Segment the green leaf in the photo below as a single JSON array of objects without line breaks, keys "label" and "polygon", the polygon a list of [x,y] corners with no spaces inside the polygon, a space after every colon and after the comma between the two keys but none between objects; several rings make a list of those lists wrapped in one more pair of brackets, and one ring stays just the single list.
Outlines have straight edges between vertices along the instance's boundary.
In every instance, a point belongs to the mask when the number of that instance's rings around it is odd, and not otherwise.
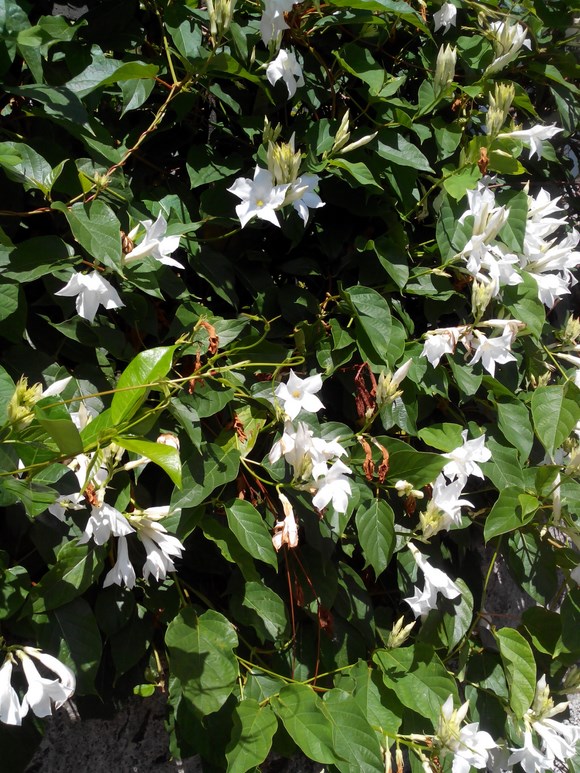
[{"label": "green leaf", "polygon": [[482,463],[482,469],[484,473],[500,491],[509,486],[517,488],[521,491],[524,489],[524,482],[521,463],[520,463],[517,451],[513,448],[502,445],[493,438],[489,437],[486,442],[486,446],[492,455],[490,462]]},{"label": "green leaf", "polygon": [[270,532],[264,520],[258,511],[246,500],[237,499],[230,506],[226,506],[226,511],[229,527],[242,546],[252,557],[265,562],[277,569],[278,565],[277,555],[273,546]]},{"label": "green leaf", "polygon": [[560,618],[562,626],[562,642],[567,651],[576,653],[580,652],[580,588],[571,589],[563,602],[560,614]]},{"label": "green leaf", "polygon": [[0,163],[9,179],[22,184],[26,191],[34,188],[41,190],[46,196],[50,191],[50,184],[52,169],[46,160],[36,151],[24,143],[8,142],[1,142],[0,147]]},{"label": "green leaf", "polygon": [[524,403],[517,399],[506,398],[504,397],[497,401],[498,415],[498,427],[504,436],[520,453],[521,462],[526,462],[529,457],[533,443],[534,437],[528,409]]},{"label": "green leaf", "polygon": [[76,203],[69,208],[60,202],[54,202],[53,208],[63,212],[68,220],[72,232],[77,242],[92,256],[112,269],[119,270],[121,265],[121,250],[120,223],[113,211],[102,199],[96,199],[89,204]]},{"label": "green leaf", "polygon": [[395,545],[394,514],[392,508],[382,500],[374,499],[369,506],[359,507],[356,514],[356,523],[359,540],[365,560],[365,566],[372,565],[376,578],[385,570],[389,563],[393,553]]},{"label": "green leaf", "polygon": [[531,333],[537,338],[541,336],[545,321],[545,307],[538,297],[538,290],[536,282],[532,276],[523,271],[521,275],[523,281],[517,285],[504,287],[502,291],[503,302],[513,318],[524,322]]},{"label": "green leaf", "polygon": [[354,697],[365,716],[372,726],[376,728],[382,743],[385,735],[393,735],[397,733],[401,724],[404,710],[395,693],[386,687],[378,669],[369,667],[366,662],[360,661],[348,674],[354,681]]},{"label": "green leaf", "polygon": [[27,597],[31,586],[31,582],[28,573],[24,567],[17,565],[6,569],[0,567],[0,620],[8,618],[14,615],[22,606]]},{"label": "green leaf", "polygon": [[[389,462],[388,481],[407,480],[416,488],[420,488],[434,481],[445,465],[449,461],[436,453],[420,452],[409,449],[409,450],[390,452]],[[383,442],[381,437],[378,442]]]},{"label": "green leaf", "polygon": [[361,80],[369,86],[369,92],[371,96],[377,96],[383,87],[387,74],[383,67],[378,64],[368,49],[362,47],[355,43],[347,43],[338,50],[333,52],[333,54],[342,67],[348,72]]},{"label": "green leaf", "polygon": [[532,393],[531,407],[532,417],[536,434],[549,455],[553,456],[555,450],[561,446],[571,433],[580,418],[580,390],[570,382],[565,385],[555,385],[539,387]]},{"label": "green leaf", "polygon": [[239,452],[232,450],[225,452],[220,445],[205,443],[201,453],[195,449],[191,456],[183,463],[183,493],[174,492],[171,503],[173,508],[189,508],[201,503],[219,487],[235,479],[238,473],[240,461]]},{"label": "green leaf", "polygon": [[536,666],[531,648],[523,636],[513,629],[505,627],[495,634],[506,674],[509,688],[510,700],[510,706],[517,718],[522,719],[527,710],[531,705],[534,698],[536,685]]},{"label": "green leaf", "polygon": [[444,170],[449,172],[443,181],[443,187],[448,194],[457,201],[463,198],[467,190],[473,190],[481,178],[481,173],[476,163],[456,171],[455,169]]},{"label": "green leaf", "polygon": [[[520,253],[524,252],[524,243],[528,214],[528,195],[525,191],[521,191],[511,196],[507,202],[508,210],[508,217],[506,222],[497,236],[510,250]],[[498,197],[498,204],[502,204],[507,203],[500,197]]]},{"label": "green leaf", "polygon": [[303,684],[292,684],[284,687],[277,696],[272,696],[270,704],[284,725],[288,733],[308,758],[323,764],[334,764],[338,763],[338,757],[334,750],[333,723],[322,702],[311,687]]},{"label": "green leaf", "polygon": [[335,762],[336,767],[343,773],[365,773],[369,771],[384,773],[384,763],[378,738],[354,697],[340,689],[335,688],[325,693],[323,701],[325,708],[333,723],[333,748],[339,759]]},{"label": "green leaf", "polygon": [[555,658],[559,655],[562,648],[562,621],[561,614],[555,612],[551,612],[539,606],[524,610],[522,617],[522,625],[529,637],[533,646],[540,652]]},{"label": "green leaf", "polygon": [[278,725],[276,717],[269,705],[261,706],[256,700],[245,698],[235,708],[233,714],[233,728],[231,737],[226,749],[227,773],[245,773],[264,761],[270,749],[273,737]]},{"label": "green leaf", "polygon": [[458,700],[457,688],[454,680],[450,677],[446,668],[430,646],[421,643],[412,646],[389,650],[377,650],[373,656],[373,660],[381,669],[386,686],[394,691],[401,703],[420,715],[431,720],[436,728],[443,703],[451,694]]},{"label": "green leaf", "polygon": [[136,412],[148,393],[149,387],[145,386],[155,384],[164,378],[171,368],[173,356],[176,346],[169,346],[150,349],[140,353],[134,358],[120,376],[111,405],[111,417],[114,425],[118,425],[132,417]]},{"label": "green leaf", "polygon": [[76,539],[65,544],[58,553],[56,563],[40,580],[33,588],[30,595],[33,601],[33,609],[35,613],[48,611],[64,605],[81,595],[94,583],[102,572],[104,548],[90,546],[85,544],[79,545]]},{"label": "green leaf", "polygon": [[[458,600],[449,601],[445,600],[443,603],[443,610],[442,627],[445,633],[449,652],[458,645],[470,628],[473,620],[473,615],[474,603],[473,596],[468,586],[460,577],[455,580],[456,585],[460,588],[461,594]],[[448,612],[446,608],[448,604],[453,606],[453,612]]]},{"label": "green leaf", "polygon": [[2,293],[0,297],[0,321],[4,321],[14,314],[18,310],[21,299],[21,295],[20,290],[17,284],[3,283],[2,289]]},{"label": "green leaf", "polygon": [[18,479],[9,477],[0,479],[0,492],[4,495],[8,495],[8,501],[3,501],[2,505],[11,504],[17,501],[21,503],[25,509],[28,516],[35,517],[46,510],[49,505],[55,502],[58,495],[54,489],[38,483],[30,479]]},{"label": "green leaf", "polygon": [[182,475],[179,451],[171,446],[141,439],[123,436],[116,436],[112,441],[127,450],[151,460],[165,471],[178,488],[181,488],[182,482]]},{"label": "green leaf", "polygon": [[34,407],[35,418],[56,444],[61,452],[71,457],[80,454],[83,450],[83,444],[78,429],[74,424],[65,405],[54,401],[59,397],[47,397],[38,401]]},{"label": "green leaf", "polygon": [[289,620],[284,602],[275,592],[262,582],[250,582],[245,583],[243,587],[243,595],[234,599],[236,610],[236,618],[254,628],[262,641],[268,640],[276,642],[284,639],[288,635],[289,627]]},{"label": "green leaf", "polygon": [[433,171],[426,156],[414,145],[405,139],[402,133],[391,131],[383,131],[379,133],[379,139],[376,151],[379,157],[391,162],[396,166],[409,167],[416,170],[429,172]]},{"label": "green leaf", "polygon": [[522,493],[520,489],[511,487],[501,489],[498,498],[486,519],[484,529],[484,537],[486,542],[500,535],[516,530],[532,520],[540,503],[535,497]]},{"label": "green leaf", "polygon": [[392,320],[389,306],[379,293],[374,290],[360,286],[354,286],[344,292],[345,297],[350,301],[356,322],[357,342],[362,357],[376,370],[384,369],[389,360],[389,345],[392,328]]},{"label": "green leaf", "polygon": [[215,712],[225,703],[235,686],[238,675],[238,666],[234,651],[238,644],[238,639],[233,625],[222,615],[210,609],[198,617],[192,607],[184,608],[170,623],[166,631],[165,639],[169,652],[170,668],[171,674],[179,680],[183,696],[202,716]]},{"label": "green leaf", "polygon": [[[341,158],[333,159],[328,162],[329,169],[338,169],[346,171],[348,174],[346,178],[351,186],[357,188],[361,185],[383,193],[383,188],[375,178],[367,165],[362,162],[354,162]],[[354,179],[356,184],[352,184]]]},{"label": "green leaf", "polygon": [[463,428],[461,425],[452,423],[444,423],[440,424],[434,424],[428,427],[418,430],[418,435],[423,442],[432,447],[447,453],[461,446],[463,442],[462,433]]}]

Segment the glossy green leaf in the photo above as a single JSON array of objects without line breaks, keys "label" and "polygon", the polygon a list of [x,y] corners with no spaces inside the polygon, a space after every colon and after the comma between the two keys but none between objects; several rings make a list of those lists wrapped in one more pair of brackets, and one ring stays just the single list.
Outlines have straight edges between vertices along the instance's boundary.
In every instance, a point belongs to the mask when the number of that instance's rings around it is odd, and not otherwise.
[{"label": "glossy green leaf", "polygon": [[510,707],[518,719],[522,718],[533,701],[536,687],[536,666],[531,648],[522,635],[512,628],[503,628],[495,634],[507,677],[509,689]]},{"label": "glossy green leaf", "polygon": [[190,606],[184,609],[172,620],[167,629],[165,639],[169,652],[171,674],[179,680],[183,696],[201,715],[210,714],[218,710],[228,698],[235,686],[238,674],[238,665],[233,651],[239,642],[233,626],[224,616],[210,609],[198,616]]},{"label": "glossy green leaf", "polygon": [[531,410],[535,430],[538,437],[548,454],[553,455],[556,449],[562,445],[580,419],[580,391],[572,382],[565,385],[553,385],[540,387],[533,392],[531,403]]},{"label": "glossy green leaf", "polygon": [[339,759],[335,763],[336,767],[343,773],[361,773],[365,771],[376,771],[380,773],[384,773],[384,762],[377,736],[354,697],[339,689],[332,689],[324,695],[324,706],[333,723],[333,747]]},{"label": "glossy green leaf", "polygon": [[114,442],[126,450],[147,458],[162,468],[168,475],[178,488],[181,488],[182,482],[181,460],[180,459],[179,451],[173,447],[168,445],[149,441],[138,438],[123,436],[115,436]]},{"label": "glossy green leaf", "polygon": [[250,502],[239,499],[234,501],[231,505],[226,507],[227,518],[230,529],[247,552],[254,558],[269,564],[277,569],[278,563],[277,556],[272,543],[272,536],[263,518]]},{"label": "glossy green leaf", "polygon": [[228,773],[245,773],[264,761],[270,749],[273,737],[278,725],[276,717],[269,705],[261,706],[256,700],[245,698],[236,707],[233,713],[233,728],[231,738],[226,749],[227,769]]},{"label": "glossy green leaf", "polygon": [[85,544],[79,545],[77,540],[73,540],[64,545],[58,553],[56,563],[40,580],[31,591],[34,612],[44,612],[55,609],[64,605],[83,594],[98,578],[103,568],[103,560],[104,548]]},{"label": "glossy green leaf", "polygon": [[[290,625],[288,614],[284,603],[280,596],[262,582],[250,582],[245,583],[235,606],[236,616],[240,621],[252,626],[258,634],[261,640],[278,641],[285,639],[289,635]],[[244,609],[239,609],[240,605]]]},{"label": "glossy green leaf", "polygon": [[62,453],[68,456],[75,456],[83,451],[83,444],[78,430],[71,418],[66,406],[58,401],[59,397],[47,397],[38,401],[34,407],[35,418],[56,444]]},{"label": "glossy green leaf", "polygon": [[501,490],[498,498],[485,520],[484,531],[484,537],[486,541],[503,534],[516,530],[532,520],[540,504],[536,497],[523,493],[519,488],[508,487]]},{"label": "glossy green leaf", "polygon": [[534,438],[529,411],[524,403],[516,399],[502,398],[497,402],[498,414],[498,425],[500,430],[504,436],[520,453],[520,457],[523,463],[527,460],[530,454]]},{"label": "glossy green leaf", "polygon": [[377,577],[385,570],[389,563],[395,547],[395,537],[394,514],[392,509],[386,502],[376,499],[368,506],[359,507],[356,514],[356,523],[359,540],[367,566],[371,565]]},{"label": "glossy green leaf", "polygon": [[174,508],[182,508],[193,507],[201,503],[218,488],[231,481],[237,477],[240,461],[239,452],[230,450],[226,453],[220,445],[205,443],[200,454],[196,449],[189,458],[183,460],[182,487],[184,492],[174,492],[171,503]]},{"label": "glossy green leaf", "polygon": [[284,687],[277,696],[273,696],[270,703],[275,713],[281,720],[290,736],[305,754],[309,758],[323,764],[335,764],[340,760],[334,748],[334,724],[323,703],[311,687],[303,684],[292,684]]},{"label": "glossy green leaf", "polygon": [[90,204],[77,203],[68,208],[63,206],[58,202],[54,204],[53,208],[58,209],[65,214],[75,239],[89,254],[105,265],[116,270],[120,269],[121,255],[121,249],[120,224],[112,209],[100,199],[96,199]]},{"label": "glossy green leaf", "polygon": [[175,346],[169,346],[150,349],[140,353],[135,357],[119,377],[111,405],[111,416],[113,424],[117,425],[133,416],[145,398],[149,388],[162,380],[168,373],[171,368]]}]

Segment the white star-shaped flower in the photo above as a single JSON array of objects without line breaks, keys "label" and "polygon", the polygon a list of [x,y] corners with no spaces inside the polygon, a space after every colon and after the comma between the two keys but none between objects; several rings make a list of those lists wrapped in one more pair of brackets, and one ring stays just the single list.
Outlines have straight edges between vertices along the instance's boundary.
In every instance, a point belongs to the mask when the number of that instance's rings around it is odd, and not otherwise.
[{"label": "white star-shaped flower", "polygon": [[128,235],[131,240],[136,236],[141,226],[145,229],[145,235],[139,244],[123,258],[124,263],[128,264],[147,256],[151,256],[160,263],[178,268],[185,268],[182,264],[169,256],[179,247],[180,235],[166,236],[167,222],[161,213],[154,224],[152,220],[145,220],[134,228]]},{"label": "white star-shaped flower", "polygon": [[76,309],[78,314],[92,323],[96,314],[99,304],[109,310],[125,306],[114,287],[96,270],[89,274],[75,273],[64,287],[54,294],[60,296],[76,296]]},{"label": "white star-shaped flower", "polygon": [[441,455],[450,460],[443,469],[443,473],[451,480],[460,479],[465,482],[470,475],[474,475],[481,478],[485,477],[478,463],[483,462],[487,462],[491,457],[491,451],[485,447],[485,433],[477,438],[467,441],[468,429],[461,432],[463,444],[450,452]]},{"label": "white star-shaped flower", "polygon": [[504,364],[516,360],[515,356],[511,353],[510,347],[513,340],[513,336],[511,330],[506,330],[501,336],[493,338],[489,338],[479,331],[475,330],[474,333],[473,347],[476,351],[470,362],[472,365],[480,361],[484,369],[494,378],[496,364]]},{"label": "white star-shaped flower", "polygon": [[283,206],[289,184],[274,185],[272,176],[270,172],[257,166],[255,171],[253,180],[241,177],[236,179],[231,187],[226,189],[243,201],[236,206],[236,213],[243,228],[254,217],[267,221],[279,227],[281,227],[275,212]]},{"label": "white star-shaped flower", "polygon": [[315,413],[325,406],[316,395],[322,387],[322,379],[320,374],[301,379],[291,370],[287,382],[279,384],[275,392],[275,396],[283,403],[283,410],[290,420],[294,420],[301,410],[308,412]]},{"label": "white star-shaped flower", "polygon": [[350,480],[344,476],[351,473],[351,469],[338,459],[327,472],[319,477],[314,482],[314,486],[317,491],[313,498],[312,503],[317,509],[321,510],[325,507],[332,501],[332,506],[337,513],[343,513],[347,511],[349,497],[351,496],[352,492]]},{"label": "white star-shaped flower", "polygon": [[543,126],[538,124],[526,130],[520,130],[498,134],[499,139],[503,138],[520,140],[529,146],[529,155],[530,159],[535,153],[540,159],[542,155],[543,142],[551,138],[563,130],[555,125]]}]

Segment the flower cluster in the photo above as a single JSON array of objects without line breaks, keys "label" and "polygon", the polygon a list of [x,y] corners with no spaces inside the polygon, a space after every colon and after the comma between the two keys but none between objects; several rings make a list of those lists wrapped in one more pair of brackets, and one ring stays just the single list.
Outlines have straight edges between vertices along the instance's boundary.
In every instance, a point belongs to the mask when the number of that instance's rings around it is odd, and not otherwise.
[{"label": "flower cluster", "polygon": [[318,509],[322,509],[330,503],[337,512],[343,513],[347,510],[349,498],[352,494],[351,483],[346,476],[352,472],[340,459],[347,452],[337,440],[328,441],[321,437],[316,437],[313,431],[303,421],[293,422],[301,411],[315,413],[325,406],[315,394],[322,388],[322,380],[319,374],[301,380],[292,370],[287,382],[279,384],[274,395],[282,404],[286,418],[283,435],[273,446],[269,455],[269,461],[273,464],[283,457],[293,469],[293,480],[298,488],[309,491],[313,495],[312,504]]},{"label": "flower cluster", "polygon": [[[559,240],[553,234],[567,224],[564,216],[553,216],[563,210],[558,205],[559,198],[554,199],[542,188],[535,197],[528,195],[528,209],[523,248],[520,252],[511,251],[501,240],[501,230],[508,220],[510,210],[505,206],[496,206],[491,178],[484,178],[474,191],[468,191],[469,206],[458,221],[463,223],[469,218],[473,218],[472,235],[457,257],[466,263],[467,272],[477,280],[490,288],[490,297],[498,297],[503,286],[521,284],[524,272],[534,278],[538,288],[538,297],[550,309],[558,299],[570,292],[570,288],[576,281],[572,273],[580,264],[580,251],[575,250],[580,240],[580,235],[574,228]],[[536,132],[533,136],[536,149],[541,135]],[[522,138],[523,132],[512,132],[510,136],[517,134]]]},{"label": "flower cluster", "polygon": [[[10,649],[0,669],[0,722],[11,725],[20,725],[30,709],[37,717],[51,716],[53,706],[56,710],[65,703],[75,691],[76,681],[73,672],[58,659],[33,647],[24,646],[20,648],[15,647]],[[27,684],[27,689],[21,701],[11,682],[14,666],[20,662]],[[42,676],[34,662],[37,661],[52,674],[52,678]]]}]

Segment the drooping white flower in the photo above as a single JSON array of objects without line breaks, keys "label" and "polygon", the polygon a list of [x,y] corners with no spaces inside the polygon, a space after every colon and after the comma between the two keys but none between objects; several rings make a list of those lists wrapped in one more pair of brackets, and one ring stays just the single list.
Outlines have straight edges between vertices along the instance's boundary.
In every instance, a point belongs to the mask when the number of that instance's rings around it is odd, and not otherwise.
[{"label": "drooping white flower", "polygon": [[489,338],[479,331],[475,329],[474,334],[473,346],[475,353],[470,362],[472,365],[480,361],[484,369],[494,378],[496,364],[505,364],[516,359],[510,349],[513,338],[511,331],[507,330],[499,337]]},{"label": "drooping white flower", "polygon": [[297,87],[303,86],[305,82],[303,77],[302,68],[293,52],[282,49],[278,52],[277,56],[268,66],[266,72],[267,77],[272,86],[276,84],[278,80],[282,79],[286,85],[288,92],[288,98],[292,98],[296,92]]},{"label": "drooping white flower", "polygon": [[442,571],[430,565],[427,560],[411,542],[408,546],[414,559],[424,575],[424,587],[422,591],[416,586],[412,597],[403,600],[408,603],[416,617],[426,618],[430,610],[437,607],[437,596],[440,592],[445,598],[452,599],[462,595],[459,587]]},{"label": "drooping white flower", "polygon": [[523,45],[531,49],[531,44],[527,36],[527,31],[525,27],[517,22],[513,23],[509,19],[505,21],[494,21],[490,25],[495,58],[485,71],[486,76],[500,70],[516,58]]},{"label": "drooping white flower", "polygon": [[90,516],[83,534],[77,544],[85,544],[92,538],[96,545],[104,545],[112,535],[118,537],[125,536],[135,531],[127,519],[122,513],[110,505],[103,503],[103,504],[92,507]]},{"label": "drooping white flower", "polygon": [[120,586],[125,585],[128,589],[132,589],[135,584],[136,577],[134,568],[128,557],[128,551],[127,538],[124,536],[120,536],[117,541],[117,559],[115,564],[105,577],[103,583],[103,587],[108,587],[109,585],[116,584]]},{"label": "drooping white flower", "polygon": [[449,753],[453,754],[452,773],[469,773],[472,766],[479,770],[488,766],[489,750],[497,746],[490,734],[484,731],[479,731],[479,723],[475,722],[461,727],[461,723],[465,717],[469,706],[468,700],[457,711],[453,707],[453,696],[449,695],[442,707],[436,735],[439,747],[443,756]]},{"label": "drooping white flower", "polygon": [[520,140],[529,146],[529,155],[530,159],[535,153],[540,159],[542,155],[543,142],[551,138],[563,130],[555,125],[543,126],[538,124],[526,130],[520,130],[502,133],[498,135],[499,140],[503,138]]},{"label": "drooping white flower", "polygon": [[291,370],[287,382],[279,384],[275,391],[275,395],[283,404],[283,408],[285,413],[291,420],[295,419],[301,410],[308,412],[315,413],[325,407],[316,395],[322,387],[322,378],[320,374],[301,379]]},{"label": "drooping white flower", "polygon": [[304,174],[296,179],[290,186],[286,195],[285,204],[292,203],[293,207],[303,221],[306,227],[309,215],[309,209],[316,209],[324,206],[324,203],[314,189],[318,185],[319,179],[318,175]]},{"label": "drooping white flower", "polygon": [[132,516],[131,520],[146,551],[146,560],[143,566],[143,577],[146,581],[150,574],[157,580],[164,580],[168,572],[175,572],[175,566],[172,559],[181,557],[184,549],[183,545],[177,537],[168,533],[164,526],[158,521],[169,514],[169,506],[148,508],[136,516]]},{"label": "drooping white flower", "polygon": [[435,33],[443,26],[443,34],[447,33],[451,26],[455,26],[456,22],[457,10],[453,4],[445,1],[438,12],[433,13],[434,29]]},{"label": "drooping white flower", "polygon": [[13,661],[11,655],[8,655],[0,669],[0,722],[7,724],[20,726],[22,721],[23,711],[18,696],[11,684],[11,680],[13,667]]},{"label": "drooping white flower", "polygon": [[272,42],[277,47],[279,46],[283,31],[289,27],[284,18],[284,14],[289,12],[293,6],[293,0],[265,0],[264,5],[264,10],[260,22],[260,29],[261,35],[264,45],[269,46]]},{"label": "drooping white flower", "polygon": [[510,768],[518,763],[520,764],[525,773],[542,773],[546,771],[552,770],[552,761],[538,749],[534,746],[531,731],[527,728],[524,734],[524,744],[522,748],[512,748],[512,753],[508,760],[508,764]]},{"label": "drooping white flower", "polygon": [[54,295],[71,297],[76,296],[76,309],[78,314],[92,323],[100,304],[108,310],[125,306],[114,287],[98,272],[94,270],[89,274],[75,273],[64,287]]},{"label": "drooping white flower", "polygon": [[479,437],[468,441],[467,439],[468,429],[462,431],[461,435],[463,440],[463,444],[450,452],[441,455],[450,460],[444,467],[442,472],[451,480],[459,479],[465,482],[470,475],[474,475],[481,478],[485,477],[478,463],[488,461],[491,457],[491,451],[485,447],[485,433]]},{"label": "drooping white flower", "polygon": [[129,239],[134,239],[141,227],[145,228],[145,235],[138,245],[122,258],[124,263],[128,264],[147,256],[151,256],[160,263],[182,269],[185,266],[169,256],[179,247],[180,235],[166,236],[167,222],[161,212],[156,221],[148,220],[143,221],[128,234]]},{"label": "drooping white flower", "polygon": [[283,206],[289,184],[274,185],[272,176],[270,172],[257,166],[252,180],[248,178],[237,178],[228,190],[242,200],[241,204],[236,205],[236,213],[243,228],[254,217],[267,221],[279,227],[281,227],[275,212]]},{"label": "drooping white flower", "polygon": [[[27,691],[22,701],[22,716],[24,716],[30,708],[36,716],[43,717],[51,715],[53,706],[57,709],[65,703],[74,693],[76,682],[73,672],[58,659],[37,649],[30,647],[24,647],[16,652],[21,661],[28,686]],[[37,660],[56,675],[56,679],[43,678],[33,662],[33,658]]]},{"label": "drooping white flower", "polygon": [[442,356],[447,353],[453,354],[460,338],[465,332],[467,328],[463,326],[452,328],[442,328],[427,332],[421,356],[425,356],[433,367],[437,367]]},{"label": "drooping white flower", "polygon": [[279,498],[282,504],[284,515],[284,520],[275,524],[272,539],[274,548],[278,552],[284,544],[290,548],[294,548],[298,546],[298,528],[291,503],[283,493],[279,492]]},{"label": "drooping white flower", "polygon": [[337,460],[327,472],[317,478],[313,483],[313,488],[317,491],[313,498],[312,503],[317,509],[321,510],[325,507],[332,501],[332,506],[337,513],[343,513],[347,510],[349,498],[352,494],[352,490],[350,480],[345,476],[352,471],[342,461]]},{"label": "drooping white flower", "polygon": [[469,207],[459,218],[459,222],[463,223],[469,215],[474,217],[472,235],[458,256],[458,257],[466,261],[468,270],[473,277],[477,276],[495,238],[508,219],[509,211],[505,206],[496,206],[494,194],[490,187],[491,179],[485,176],[478,184],[477,189],[467,191]]}]

